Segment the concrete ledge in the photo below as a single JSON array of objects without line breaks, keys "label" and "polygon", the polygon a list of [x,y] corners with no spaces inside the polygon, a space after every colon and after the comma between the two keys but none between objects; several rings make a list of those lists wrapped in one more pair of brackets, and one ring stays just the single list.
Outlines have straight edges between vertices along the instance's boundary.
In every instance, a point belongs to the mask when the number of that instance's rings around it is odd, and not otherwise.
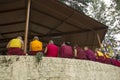
[{"label": "concrete ledge", "polygon": [[53,58],[43,57],[43,61],[42,59],[39,63],[37,61],[36,63],[36,58],[33,56],[0,56],[0,80],[119,80],[120,78],[120,68],[115,66],[104,64],[96,62],[84,60],[67,59],[59,58]]}]

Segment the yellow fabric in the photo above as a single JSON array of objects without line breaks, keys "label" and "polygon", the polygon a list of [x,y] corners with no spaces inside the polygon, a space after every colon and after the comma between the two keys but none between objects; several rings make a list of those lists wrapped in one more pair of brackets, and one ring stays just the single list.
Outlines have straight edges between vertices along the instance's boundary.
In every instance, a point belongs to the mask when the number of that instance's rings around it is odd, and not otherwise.
[{"label": "yellow fabric", "polygon": [[106,53],[105,56],[106,58],[110,58]]},{"label": "yellow fabric", "polygon": [[98,56],[104,56],[104,54],[102,52],[98,51],[97,52]]},{"label": "yellow fabric", "polygon": [[12,39],[9,44],[9,47],[11,48],[18,47],[16,48],[21,48],[22,44],[21,46],[21,42],[20,39]]},{"label": "yellow fabric", "polygon": [[42,49],[42,42],[41,42],[38,40],[34,40],[30,43],[31,51],[41,51]]}]

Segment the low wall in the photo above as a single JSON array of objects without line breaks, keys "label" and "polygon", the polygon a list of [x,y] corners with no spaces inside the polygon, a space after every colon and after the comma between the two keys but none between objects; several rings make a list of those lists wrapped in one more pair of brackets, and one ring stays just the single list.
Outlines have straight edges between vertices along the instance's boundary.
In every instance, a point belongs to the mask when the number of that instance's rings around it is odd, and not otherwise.
[{"label": "low wall", "polygon": [[35,57],[33,56],[1,56],[0,59],[0,80],[120,80],[120,67],[118,67],[110,65],[85,60],[65,59],[61,58],[51,58],[43,57],[43,59],[39,62],[37,62]]}]

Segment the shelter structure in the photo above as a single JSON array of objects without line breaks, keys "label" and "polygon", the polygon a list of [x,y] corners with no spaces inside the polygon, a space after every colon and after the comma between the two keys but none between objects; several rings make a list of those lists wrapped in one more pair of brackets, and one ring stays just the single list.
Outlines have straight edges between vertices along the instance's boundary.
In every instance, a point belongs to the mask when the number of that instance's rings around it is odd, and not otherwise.
[{"label": "shelter structure", "polygon": [[62,3],[57,0],[0,0],[0,51],[4,51],[6,50],[6,46],[9,40],[15,37],[20,35],[20,36],[24,37],[25,45],[25,52],[27,52],[27,49],[28,41],[32,39],[34,35],[35,36],[39,36],[40,37],[42,41],[46,42],[51,39],[53,39],[59,46],[62,42],[66,41],[70,41],[74,44],[79,44],[81,47],[86,46],[87,46],[93,49],[96,47],[98,47],[101,41],[103,40],[108,27],[93,19],[78,11],[73,9],[74,8],[69,7]]}]

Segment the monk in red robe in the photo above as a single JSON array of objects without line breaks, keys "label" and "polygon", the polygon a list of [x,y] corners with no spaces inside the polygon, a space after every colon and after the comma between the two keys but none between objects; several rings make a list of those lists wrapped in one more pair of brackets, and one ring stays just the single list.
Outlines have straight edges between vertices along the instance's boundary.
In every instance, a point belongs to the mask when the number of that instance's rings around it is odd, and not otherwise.
[{"label": "monk in red robe", "polygon": [[84,47],[85,52],[88,60],[90,60],[95,61],[96,59],[95,53],[90,49],[88,47]]},{"label": "monk in red robe", "polygon": [[78,46],[75,46],[74,49],[74,57],[77,59],[87,59],[86,53],[85,53],[83,49]]},{"label": "monk in red robe", "polygon": [[70,42],[65,42],[65,44],[64,42],[60,48],[60,57],[65,58],[73,58],[73,50],[71,46]]},{"label": "monk in red robe", "polygon": [[48,57],[58,57],[58,50],[59,50],[57,46],[56,46],[52,40],[50,40],[49,43],[45,49],[45,55]]},{"label": "monk in red robe", "polygon": [[111,59],[112,65],[114,65],[120,67],[120,61],[115,59]]}]

